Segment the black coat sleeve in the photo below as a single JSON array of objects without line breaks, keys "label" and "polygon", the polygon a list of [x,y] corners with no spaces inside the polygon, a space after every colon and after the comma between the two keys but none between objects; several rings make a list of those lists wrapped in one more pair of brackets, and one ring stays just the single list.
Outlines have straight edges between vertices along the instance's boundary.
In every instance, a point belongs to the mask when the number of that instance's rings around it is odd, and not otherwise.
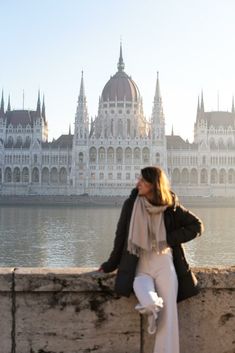
[{"label": "black coat sleeve", "polygon": [[130,209],[128,198],[124,203],[122,208],[115,235],[114,243],[112,252],[111,253],[108,260],[101,265],[101,269],[102,268],[104,272],[111,272],[118,268],[122,255],[125,242],[128,235],[128,225],[130,217],[129,213]]},{"label": "black coat sleeve", "polygon": [[187,242],[201,235],[204,229],[202,221],[194,214],[185,208],[181,205],[177,206],[175,211],[172,215],[173,220],[172,221],[173,224],[167,232],[167,240],[168,244],[172,247],[179,245],[179,244]]}]

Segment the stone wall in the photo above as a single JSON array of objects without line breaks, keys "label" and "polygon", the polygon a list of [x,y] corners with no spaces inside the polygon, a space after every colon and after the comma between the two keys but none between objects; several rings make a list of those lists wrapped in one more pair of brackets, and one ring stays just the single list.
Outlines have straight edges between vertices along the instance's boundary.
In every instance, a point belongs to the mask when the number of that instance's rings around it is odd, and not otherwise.
[{"label": "stone wall", "polygon": [[[153,337],[148,335],[146,331],[146,321],[135,312],[134,308],[136,301],[135,297],[125,298],[118,298],[113,292],[114,274],[101,274],[89,269],[73,268],[59,269],[37,268],[0,268],[0,353],[126,353],[152,353]],[[215,269],[195,269],[201,288],[200,294],[179,304],[180,335],[181,343],[181,353],[235,353],[235,267]]]}]

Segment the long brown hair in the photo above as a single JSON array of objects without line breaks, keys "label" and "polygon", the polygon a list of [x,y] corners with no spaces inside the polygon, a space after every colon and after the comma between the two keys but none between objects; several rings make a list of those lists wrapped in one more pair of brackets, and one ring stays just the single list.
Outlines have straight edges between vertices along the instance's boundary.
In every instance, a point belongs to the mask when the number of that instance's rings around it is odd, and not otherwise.
[{"label": "long brown hair", "polygon": [[159,167],[150,166],[142,169],[141,170],[141,174],[144,180],[152,184],[153,186],[153,201],[152,199],[153,204],[158,205],[166,205],[168,206],[173,204],[173,200],[168,179],[164,171]]}]

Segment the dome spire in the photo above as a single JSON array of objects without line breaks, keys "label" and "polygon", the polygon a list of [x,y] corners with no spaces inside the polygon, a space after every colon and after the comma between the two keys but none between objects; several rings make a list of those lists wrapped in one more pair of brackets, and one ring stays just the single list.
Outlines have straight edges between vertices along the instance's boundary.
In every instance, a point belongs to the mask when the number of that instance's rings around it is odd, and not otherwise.
[{"label": "dome spire", "polygon": [[125,65],[123,60],[122,51],[122,42],[120,42],[120,51],[119,60],[117,66],[119,72],[120,72],[124,71]]}]

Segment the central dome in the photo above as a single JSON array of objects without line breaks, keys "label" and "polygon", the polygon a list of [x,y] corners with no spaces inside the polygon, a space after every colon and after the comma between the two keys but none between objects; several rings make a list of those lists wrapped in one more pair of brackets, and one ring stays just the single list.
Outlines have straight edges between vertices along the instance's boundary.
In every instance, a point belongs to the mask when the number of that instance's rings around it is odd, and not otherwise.
[{"label": "central dome", "polygon": [[120,55],[118,65],[118,69],[117,73],[113,76],[109,80],[104,87],[102,92],[101,99],[103,102],[112,101],[122,101],[137,102],[140,97],[139,90],[136,84],[124,71],[124,64],[122,56],[122,47],[120,47]]}]

